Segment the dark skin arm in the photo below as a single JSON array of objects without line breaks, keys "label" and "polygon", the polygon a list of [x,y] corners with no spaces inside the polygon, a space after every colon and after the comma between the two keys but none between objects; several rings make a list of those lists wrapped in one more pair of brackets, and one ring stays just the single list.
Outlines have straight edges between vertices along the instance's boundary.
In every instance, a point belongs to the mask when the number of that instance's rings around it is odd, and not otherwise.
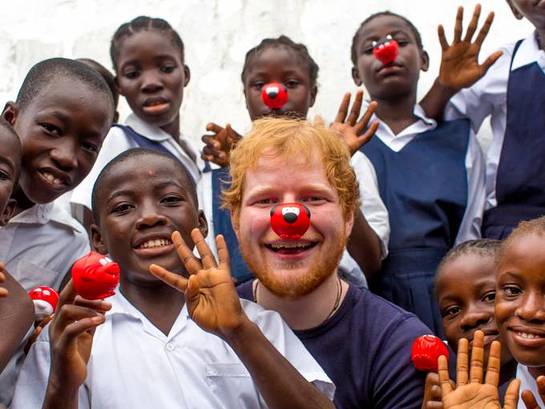
[{"label": "dark skin arm", "polygon": [[[331,128],[339,132],[340,135],[347,145],[352,155],[370,140],[378,129],[379,123],[375,121],[369,124],[371,118],[377,107],[377,103],[374,101],[370,102],[364,114],[360,117],[363,100],[363,91],[359,90],[356,94],[351,110],[350,105],[351,94],[347,92],[344,96],[339,108],[335,121],[331,124]],[[364,272],[368,280],[372,278],[380,269],[382,252],[380,239],[368,223],[360,208],[355,212],[354,225],[347,246],[348,251]]]},{"label": "dark skin arm", "polygon": [[4,270],[4,265],[0,263],[0,302],[0,331],[1,335],[0,350],[0,373],[9,361],[34,321],[34,306],[27,293],[13,277],[8,272]]},{"label": "dark skin arm", "polygon": [[78,409],[78,394],[79,388],[85,380],[87,375],[87,364],[91,355],[92,344],[95,328],[105,322],[105,312],[112,308],[109,303],[99,300],[95,301],[87,300],[75,295],[70,282],[62,292],[60,302],[62,306],[58,310],[49,328],[51,351],[51,365],[49,379],[42,409]]},{"label": "dark skin arm", "polygon": [[190,235],[195,243],[201,259],[195,257],[178,232],[173,233],[172,240],[175,245],[179,257],[189,274],[188,279],[168,271],[157,265],[150,265],[150,273],[184,294],[190,316],[202,329],[221,338],[230,345],[251,374],[253,380],[270,409],[327,408],[334,408],[333,404],[312,385],[301,376],[298,372],[276,349],[266,338],[255,324],[249,320],[241,306],[229,269],[229,257],[227,247],[222,236],[216,236],[219,264],[216,260],[199,230],[195,228]]},{"label": "dark skin arm", "polygon": [[494,12],[489,14],[474,42],[471,41],[477,29],[481,11],[481,6],[477,4],[463,40],[463,7],[459,7],[457,13],[453,40],[451,44],[447,42],[443,25],[438,25],[438,35],[442,50],[442,56],[439,75],[432,87],[420,103],[428,117],[438,120],[442,120],[444,110],[450,98],[463,88],[469,87],[485,75],[488,70],[502,55],[501,51],[494,52],[480,65],[478,61],[479,54],[483,43],[491,27],[494,17]]}]

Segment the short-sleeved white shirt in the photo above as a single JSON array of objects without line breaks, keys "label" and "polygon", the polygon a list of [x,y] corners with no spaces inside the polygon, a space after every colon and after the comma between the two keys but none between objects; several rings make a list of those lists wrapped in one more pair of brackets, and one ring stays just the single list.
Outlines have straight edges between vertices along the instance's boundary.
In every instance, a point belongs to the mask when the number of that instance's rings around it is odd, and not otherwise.
[{"label": "short-sleeved white shirt", "polygon": [[[129,408],[133,409],[168,408],[221,409],[262,408],[266,407],[245,367],[230,346],[219,338],[202,330],[189,316],[185,305],[167,337],[158,329],[118,291],[110,300],[113,309],[106,314],[107,320],[95,332],[86,382],[80,387],[79,409]],[[269,340],[308,381],[312,382],[332,400],[335,387],[320,367],[276,312],[264,310],[256,304],[241,299],[242,306],[249,318],[254,321]],[[32,347],[20,375],[11,409],[41,409],[49,375],[50,353],[47,327]]]},{"label": "short-sleeved white shirt", "polygon": [[[511,61],[516,43],[514,42],[500,49],[503,53],[499,60],[490,68],[486,75],[469,88],[462,90],[453,97],[448,104],[445,111],[446,120],[465,117],[470,119],[473,130],[477,132],[485,119],[490,116],[492,132],[492,140],[486,155],[486,197],[485,210],[497,206],[496,191],[496,177],[506,128],[507,106],[507,92]],[[524,39],[516,53],[511,69],[511,71],[536,62],[545,73],[545,52],[539,48],[535,33],[533,33]]]},{"label": "short-sleeved white shirt", "polygon": [[[120,128],[116,127],[112,127],[105,139],[93,168],[87,176],[73,191],[70,201],[75,204],[82,205],[91,210],[91,197],[94,184],[98,176],[102,170],[110,161],[123,152],[133,148],[139,148],[138,144]],[[187,140],[186,147],[195,158],[195,162],[172,136],[158,127],[146,123],[133,113],[126,118],[125,125],[130,127],[139,134],[152,141],[160,143],[164,147],[177,158],[181,161],[197,183],[201,175],[199,168],[196,162],[200,160],[197,152]]]},{"label": "short-sleeved white shirt", "polygon": [[[465,163],[468,189],[466,209],[456,238],[456,244],[469,240],[479,238],[484,208],[485,196],[485,167],[484,158],[481,149],[473,131],[470,131],[468,147],[465,158]],[[422,109],[419,105],[415,105],[414,115],[419,119],[396,135],[390,128],[377,117],[373,116],[371,120],[378,120],[380,124],[374,137],[378,138],[393,151],[398,152],[418,135],[423,132],[434,130],[437,126],[437,122],[427,117]]]}]

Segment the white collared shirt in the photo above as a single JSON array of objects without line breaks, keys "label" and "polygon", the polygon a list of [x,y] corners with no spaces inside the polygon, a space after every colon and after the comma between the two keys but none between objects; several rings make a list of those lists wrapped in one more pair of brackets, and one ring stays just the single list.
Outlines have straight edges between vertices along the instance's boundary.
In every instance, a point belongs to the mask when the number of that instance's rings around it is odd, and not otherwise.
[{"label": "white collared shirt", "polygon": [[[485,167],[483,155],[480,147],[473,131],[471,131],[469,137],[469,141],[465,159],[465,163],[468,187],[467,202],[465,212],[456,239],[456,244],[469,240],[479,238],[485,199]],[[436,121],[426,117],[422,108],[417,104],[414,109],[414,115],[419,119],[396,135],[389,127],[374,115],[371,120],[378,120],[380,124],[374,137],[378,138],[393,151],[398,152],[406,145],[414,139],[418,134],[435,129],[437,125]]]},{"label": "white collared shirt", "polygon": [[[82,205],[91,210],[91,197],[94,184],[98,176],[102,170],[110,161],[123,152],[133,148],[138,148],[139,146],[136,142],[121,129],[117,127],[112,127],[105,139],[96,161],[92,169],[85,179],[74,189],[71,198],[71,203]],[[141,135],[154,142],[158,142],[182,162],[197,183],[200,177],[200,172],[198,164],[193,161],[175,139],[169,134],[158,127],[146,123],[132,112],[126,119],[125,124]],[[198,161],[200,160],[197,150],[196,151],[187,140],[188,148]]]},{"label": "white collared shirt", "polygon": [[[383,260],[387,255],[390,230],[388,212],[379,194],[377,178],[375,170],[369,159],[362,152],[358,151],[350,159],[358,180],[360,193],[360,209],[370,226],[380,239]],[[199,201],[204,211],[208,222],[209,233],[207,237],[207,243],[216,254],[214,223],[213,222],[213,206],[212,183],[211,172],[204,172],[198,186]],[[345,248],[339,267],[348,278],[356,285],[367,287],[365,277],[361,269]]]},{"label": "white collared shirt", "polygon": [[[106,315],[106,322],[96,329],[86,382],[80,387],[79,409],[160,408],[224,409],[262,408],[266,407],[249,373],[230,346],[219,338],[202,330],[189,316],[185,305],[167,337],[159,330],[118,291],[110,300],[113,308]],[[265,310],[258,305],[241,299],[243,308],[250,319],[255,322],[269,340],[307,380],[313,383],[332,400],[335,387],[324,372],[276,312]],[[41,409],[48,379],[50,360],[49,332],[46,327],[32,348],[22,368],[11,409]]]},{"label": "white collared shirt", "polygon": [[13,217],[0,231],[0,260],[5,262],[7,270],[27,291],[39,285],[44,285],[57,289],[74,262],[89,251],[89,243],[87,234],[82,226],[63,209],[55,203],[37,204]]},{"label": "white collared shirt", "polygon": [[[485,118],[490,117],[492,132],[492,139],[491,144],[486,154],[486,209],[497,206],[496,193],[496,178],[506,127],[506,111],[508,80],[510,72],[510,66],[514,50],[515,42],[499,49],[504,53],[499,60],[488,70],[487,74],[471,87],[460,91],[450,101],[445,111],[445,119],[456,119],[462,117],[470,118],[474,132],[478,131]],[[521,44],[515,56],[511,71],[536,62],[545,72],[545,52],[539,49],[535,33],[531,33]]]},{"label": "white collared shirt", "polygon": [[521,384],[519,390],[519,400],[517,408],[520,409],[527,409],[524,403],[522,400],[521,395],[524,390],[530,390],[533,394],[540,408],[545,408],[545,404],[540,396],[535,378],[531,375],[527,367],[518,363],[516,373],[516,378],[520,380]]}]

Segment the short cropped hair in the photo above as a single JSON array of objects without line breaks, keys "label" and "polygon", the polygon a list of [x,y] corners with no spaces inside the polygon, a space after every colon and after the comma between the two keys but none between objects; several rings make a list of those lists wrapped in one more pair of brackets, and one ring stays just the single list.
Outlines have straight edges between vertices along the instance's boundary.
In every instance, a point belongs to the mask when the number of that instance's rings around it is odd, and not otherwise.
[{"label": "short cropped hair", "polygon": [[469,240],[459,244],[448,251],[448,252],[443,258],[437,268],[437,274],[434,280],[437,282],[439,276],[446,265],[463,255],[473,254],[490,257],[497,259],[502,242],[500,240],[486,239],[477,239],[475,240]]},{"label": "short cropped hair", "polygon": [[265,118],[254,121],[252,130],[240,141],[231,153],[230,160],[230,168],[231,184],[223,193],[223,206],[236,214],[241,207],[246,172],[256,166],[259,159],[265,151],[272,151],[275,156],[289,159],[302,157],[309,160],[315,148],[321,157],[327,179],[338,195],[345,219],[353,213],[359,201],[359,191],[357,179],[354,171],[350,164],[350,154],[348,148],[335,131],[319,125],[315,125],[303,120],[279,118]]},{"label": "short cropped hair", "polygon": [[[188,184],[188,190],[197,208],[198,208],[198,201],[195,181],[189,172],[180,161],[164,153],[149,149],[143,148],[134,148],[123,152],[117,156],[105,166],[99,174],[93,187],[91,199],[93,216],[95,223],[99,224],[99,197],[103,196],[102,187],[105,180],[113,168],[130,159],[135,158],[140,158],[146,156],[153,156],[161,158],[162,160],[169,161],[183,174]],[[127,173],[127,178],[133,177]]]},{"label": "short cropped hair", "polygon": [[534,234],[536,235],[545,236],[545,216],[543,216],[538,218],[527,221],[521,221],[518,225],[511,233],[503,242],[500,251],[499,257],[501,261],[501,259],[506,249],[516,240],[521,237]]},{"label": "short cropped hair", "polygon": [[33,99],[37,97],[44,88],[53,80],[69,78],[82,83],[88,86],[93,90],[104,95],[107,102],[112,108],[108,111],[114,112],[114,104],[113,97],[107,83],[97,71],[81,62],[75,60],[63,58],[51,58],[40,62],[34,65],[27,74],[18,93],[16,101],[20,109],[24,109]]}]

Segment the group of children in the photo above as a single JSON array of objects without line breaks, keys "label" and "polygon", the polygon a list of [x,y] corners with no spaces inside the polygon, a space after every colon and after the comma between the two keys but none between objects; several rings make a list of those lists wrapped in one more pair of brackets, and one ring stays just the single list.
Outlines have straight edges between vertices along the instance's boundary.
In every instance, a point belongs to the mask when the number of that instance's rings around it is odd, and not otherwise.
[{"label": "group of children", "polygon": [[[91,60],[54,58],[37,63],[28,73],[14,102],[7,102],[0,123],[0,252],[8,295],[0,300],[0,318],[9,332],[0,346],[0,402],[9,406],[24,357],[23,342],[32,322],[31,306],[25,291],[42,284],[61,290],[75,260],[95,248],[121,265],[121,291],[108,303],[75,299],[70,284],[65,288],[64,303],[49,329],[39,336],[20,376],[14,407],[69,407],[173,406],[179,400],[189,407],[286,407],[328,407],[307,381],[332,398],[329,368],[323,372],[281,319],[245,303],[228,317],[219,312],[213,325],[189,311],[186,286],[171,289],[147,272],[151,262],[186,276],[194,262],[188,254],[177,260],[172,231],[179,231],[184,243],[195,243],[203,260],[199,272],[216,253],[221,266],[227,248],[233,279],[242,286],[255,276],[239,246],[240,233],[221,195],[230,185],[229,157],[242,137],[228,125],[208,124],[201,155],[183,136],[179,111],[190,76],[181,37],[165,20],[140,16],[118,28],[109,47],[115,75]],[[476,330],[483,330],[485,349],[501,337],[503,344],[501,385],[516,377],[544,409],[536,379],[545,373],[545,260],[541,251],[545,239],[545,189],[541,172],[541,84],[545,78],[545,7],[533,0],[506,0],[518,18],[525,17],[537,28],[529,37],[493,54],[481,65],[477,55],[492,23],[491,14],[477,34],[481,6],[477,6],[463,38],[462,11],[458,12],[453,42],[448,45],[441,27],[439,33],[443,54],[439,77],[420,105],[416,100],[419,72],[427,70],[429,61],[417,28],[406,18],[387,11],[371,15],[357,28],[351,47],[352,75],[356,86],[364,85],[372,102],[365,102],[360,91],[350,105],[350,94],[344,97],[331,127],[350,149],[350,162],[358,180],[360,201],[338,270],[339,278],[358,288],[368,287],[376,294],[413,313],[437,335],[444,336],[454,351],[462,337],[472,340]],[[265,40],[247,52],[241,76],[250,120],[270,116],[304,120],[317,97],[318,66],[304,45],[284,36]],[[246,324],[246,315],[258,325],[245,330],[243,342],[259,344],[259,355],[246,349],[219,324],[222,318],[231,324],[235,316]],[[281,108],[269,108],[261,98],[262,88],[271,82],[285,85],[289,101]],[[484,157],[475,136],[484,119],[491,114],[494,141]],[[131,371],[164,382],[123,395]],[[372,51],[385,40],[397,42],[398,54],[394,61],[383,64]],[[125,97],[132,112],[123,124],[116,124],[118,96]],[[230,289],[218,306],[228,308],[237,295]],[[336,407],[350,407],[337,383]],[[139,351],[143,362],[130,364],[134,351]],[[277,380],[272,388],[264,378],[272,376]],[[219,335],[217,339],[204,336],[203,330]],[[94,330],[93,358],[89,362]],[[183,390],[183,384],[199,392]],[[197,359],[205,351],[206,361]]]}]

